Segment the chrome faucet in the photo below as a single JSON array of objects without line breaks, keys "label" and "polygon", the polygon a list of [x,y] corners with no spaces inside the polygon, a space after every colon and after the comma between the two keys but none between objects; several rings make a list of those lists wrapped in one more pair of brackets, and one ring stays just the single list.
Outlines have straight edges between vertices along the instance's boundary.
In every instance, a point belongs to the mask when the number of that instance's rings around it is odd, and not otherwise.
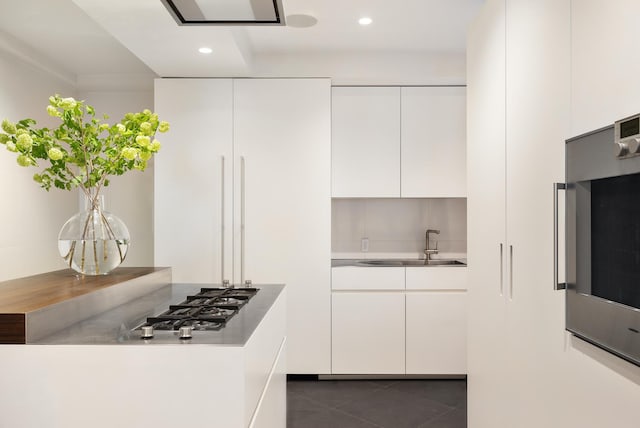
[{"label": "chrome faucet", "polygon": [[430,247],[430,233],[439,234],[440,230],[431,229],[427,229],[426,232],[426,247],[424,251],[424,252],[426,256],[426,261],[428,262],[429,261],[432,254],[436,254],[438,253],[437,242],[436,240],[435,247],[436,248],[432,249]]}]

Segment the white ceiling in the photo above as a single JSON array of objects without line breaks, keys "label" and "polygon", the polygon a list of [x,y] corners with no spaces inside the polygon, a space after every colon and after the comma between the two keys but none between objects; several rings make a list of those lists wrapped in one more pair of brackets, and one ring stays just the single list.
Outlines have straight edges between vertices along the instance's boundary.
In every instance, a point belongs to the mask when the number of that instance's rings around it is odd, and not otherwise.
[{"label": "white ceiling", "polygon": [[[199,76],[250,75],[253,61],[259,56],[275,54],[299,55],[322,55],[358,53],[375,54],[404,53],[463,53],[465,48],[466,28],[484,0],[283,0],[284,15],[309,14],[319,20],[315,26],[308,28],[295,28],[287,26],[249,27],[228,27],[178,26],[159,0],[0,0],[0,31],[19,41],[66,70],[77,75],[120,73],[155,73],[161,76]],[[374,19],[368,27],[358,26],[357,19],[365,15]],[[196,52],[200,46],[211,46],[213,53],[207,56]]]},{"label": "white ceiling", "polygon": [[90,18],[70,0],[0,0],[0,31],[10,36],[12,40],[16,40],[29,47],[51,62],[74,74],[96,74],[120,72],[129,73],[151,73],[150,69]]}]

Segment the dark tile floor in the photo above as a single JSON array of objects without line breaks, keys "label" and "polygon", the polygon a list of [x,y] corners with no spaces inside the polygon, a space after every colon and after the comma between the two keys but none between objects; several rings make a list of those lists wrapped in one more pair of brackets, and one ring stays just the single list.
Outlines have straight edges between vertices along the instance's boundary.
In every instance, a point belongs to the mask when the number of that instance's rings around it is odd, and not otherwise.
[{"label": "dark tile floor", "polygon": [[312,380],[292,378],[287,382],[287,428],[466,428],[466,406],[466,380]]}]

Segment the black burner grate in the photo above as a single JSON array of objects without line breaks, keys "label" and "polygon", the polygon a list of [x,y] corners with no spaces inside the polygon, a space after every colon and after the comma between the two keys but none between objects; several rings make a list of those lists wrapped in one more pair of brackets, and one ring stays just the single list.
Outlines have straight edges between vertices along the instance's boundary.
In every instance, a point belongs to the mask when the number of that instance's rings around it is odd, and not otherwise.
[{"label": "black burner grate", "polygon": [[198,294],[188,297],[177,305],[170,306],[168,310],[157,316],[147,318],[147,322],[138,327],[137,330],[145,326],[152,326],[154,330],[165,331],[179,330],[182,326],[192,326],[194,331],[213,331],[220,330],[259,290],[255,288],[202,288]]}]

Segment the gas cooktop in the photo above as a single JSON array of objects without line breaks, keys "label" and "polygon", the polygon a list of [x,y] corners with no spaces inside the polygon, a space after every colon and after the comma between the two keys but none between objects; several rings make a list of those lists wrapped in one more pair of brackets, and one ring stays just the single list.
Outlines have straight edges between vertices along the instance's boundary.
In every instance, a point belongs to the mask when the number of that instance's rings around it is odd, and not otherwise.
[{"label": "gas cooktop", "polygon": [[217,331],[223,328],[228,321],[258,292],[258,288],[201,288],[200,292],[187,298],[176,305],[171,305],[168,310],[156,316],[147,318],[146,322],[135,329],[140,332],[140,337],[147,340],[152,339],[157,332],[178,332],[180,339],[186,340],[191,339],[193,331]]}]

